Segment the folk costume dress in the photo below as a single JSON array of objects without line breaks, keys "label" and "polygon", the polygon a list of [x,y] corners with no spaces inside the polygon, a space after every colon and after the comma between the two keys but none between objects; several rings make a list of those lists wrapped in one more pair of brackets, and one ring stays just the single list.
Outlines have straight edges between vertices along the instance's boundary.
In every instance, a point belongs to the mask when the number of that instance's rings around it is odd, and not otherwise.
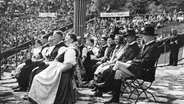
[{"label": "folk costume dress", "polygon": [[[32,85],[29,93],[29,97],[33,100],[37,102],[39,104],[74,104],[74,97],[72,80],[73,76],[74,67],[76,64],[77,63],[76,58],[77,52],[76,52],[74,47],[72,46],[68,46],[70,47],[61,47],[58,52],[58,55],[54,61],[50,63],[50,65],[44,70],[38,74],[34,77]],[[73,68],[69,69],[69,70],[64,72],[62,71],[65,64],[65,63],[69,63],[73,65]]]}]

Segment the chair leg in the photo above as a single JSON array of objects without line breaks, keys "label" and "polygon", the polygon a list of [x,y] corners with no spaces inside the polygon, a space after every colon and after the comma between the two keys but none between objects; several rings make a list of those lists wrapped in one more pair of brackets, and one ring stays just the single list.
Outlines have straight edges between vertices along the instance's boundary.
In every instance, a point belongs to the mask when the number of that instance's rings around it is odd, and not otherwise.
[{"label": "chair leg", "polygon": [[122,82],[121,87],[121,95],[122,97],[126,88],[124,82]]},{"label": "chair leg", "polygon": [[153,98],[156,103],[157,101],[155,97],[151,92],[147,91],[147,93],[149,93]]},{"label": "chair leg", "polygon": [[149,99],[148,95],[146,94],[148,93],[152,96],[154,101],[157,102],[156,99],[152,93],[147,90],[151,87],[152,83],[148,86],[149,87],[144,88],[141,86],[142,87],[138,88],[142,90],[138,97],[137,96],[136,103],[142,93],[144,93],[147,99]]},{"label": "chair leg", "polygon": [[123,94],[128,87],[130,91],[130,94],[128,98],[129,100],[132,96],[134,92],[137,96],[136,101],[135,99],[135,103],[137,103],[142,93],[143,94],[144,93],[146,98],[149,99],[148,94],[150,94],[153,98],[153,99],[156,103],[157,101],[155,97],[152,93],[147,90],[151,87],[152,83],[151,82],[148,86],[144,86],[145,82],[144,84],[145,81],[133,80],[129,82],[125,80],[124,85],[121,86],[124,86],[124,89],[122,90]]},{"label": "chair leg", "polygon": [[134,86],[130,86],[133,87],[133,90],[131,91],[129,96],[128,99],[130,99],[133,93],[136,91],[139,96],[139,92],[138,89]]},{"label": "chair leg", "polygon": [[137,98],[135,102],[136,104],[140,96],[143,92],[143,91],[140,93],[139,93]]},{"label": "chair leg", "polygon": [[146,97],[147,99],[148,97],[148,96],[146,92],[146,90],[143,91]]},{"label": "chair leg", "polygon": [[[130,91],[134,91],[131,89],[132,87],[134,88],[132,85],[134,83],[135,80],[132,81],[129,84],[127,84],[127,87],[129,88]],[[127,83],[128,83],[128,82]]]},{"label": "chair leg", "polygon": [[122,83],[123,88],[121,92],[122,92],[122,95],[125,91],[125,90],[129,91],[127,89],[128,87],[130,91],[132,91],[130,87],[130,84],[131,86],[132,82],[129,83],[125,81]]}]

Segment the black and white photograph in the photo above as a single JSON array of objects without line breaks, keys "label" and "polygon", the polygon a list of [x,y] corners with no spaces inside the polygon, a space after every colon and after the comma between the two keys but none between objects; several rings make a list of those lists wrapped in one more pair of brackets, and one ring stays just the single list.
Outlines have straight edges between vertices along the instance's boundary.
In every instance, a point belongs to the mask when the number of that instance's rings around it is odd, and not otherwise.
[{"label": "black and white photograph", "polygon": [[184,104],[184,0],[0,0],[0,104]]}]

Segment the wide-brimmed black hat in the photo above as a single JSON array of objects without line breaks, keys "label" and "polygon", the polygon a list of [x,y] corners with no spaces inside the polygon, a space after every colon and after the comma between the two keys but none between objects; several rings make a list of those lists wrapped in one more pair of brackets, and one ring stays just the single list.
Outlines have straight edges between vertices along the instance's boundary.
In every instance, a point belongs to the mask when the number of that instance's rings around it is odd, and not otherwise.
[{"label": "wide-brimmed black hat", "polygon": [[134,37],[138,37],[136,35],[136,32],[133,30],[127,30],[124,35],[124,37],[130,36]]},{"label": "wide-brimmed black hat", "polygon": [[157,36],[157,34],[155,34],[155,28],[152,26],[146,26],[143,31],[143,35],[153,36]]}]

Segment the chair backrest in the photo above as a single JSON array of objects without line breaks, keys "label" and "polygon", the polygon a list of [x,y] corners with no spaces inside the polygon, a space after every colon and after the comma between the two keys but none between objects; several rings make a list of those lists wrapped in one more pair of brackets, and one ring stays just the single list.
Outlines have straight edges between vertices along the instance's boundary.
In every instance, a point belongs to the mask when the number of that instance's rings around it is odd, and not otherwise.
[{"label": "chair backrest", "polygon": [[[143,69],[141,73],[143,74],[138,78],[148,82],[153,82],[155,80],[155,71],[156,71],[157,65],[158,64],[158,60],[155,62],[155,64],[153,68],[150,68],[150,69],[144,69],[144,70]],[[159,58],[158,58],[159,59]]]}]

